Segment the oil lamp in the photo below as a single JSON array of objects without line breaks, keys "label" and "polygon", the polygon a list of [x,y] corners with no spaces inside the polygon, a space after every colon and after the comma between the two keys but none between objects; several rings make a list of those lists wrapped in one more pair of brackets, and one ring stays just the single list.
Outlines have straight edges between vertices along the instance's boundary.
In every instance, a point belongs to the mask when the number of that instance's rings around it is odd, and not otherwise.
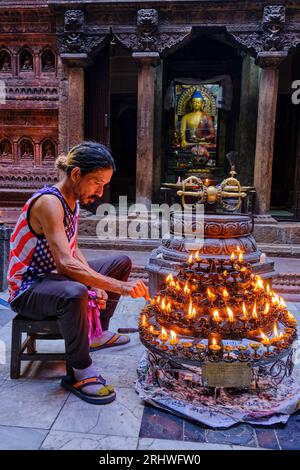
[{"label": "oil lamp", "polygon": [[260,356],[257,353],[258,349],[259,351],[260,345],[259,343],[252,342],[254,343],[250,343],[249,345],[254,352],[254,356],[252,357],[257,358]]},{"label": "oil lamp", "polygon": [[160,345],[160,349],[164,350],[168,350],[168,346],[165,344],[168,340],[168,335],[164,327],[162,327],[161,334],[160,333],[159,338],[162,344]]},{"label": "oil lamp", "polygon": [[208,348],[210,352],[214,355],[218,354],[218,355],[222,353],[221,339],[221,335],[217,333],[211,333],[209,334],[208,343]]},{"label": "oil lamp", "polygon": [[242,306],[243,314],[243,318],[241,318],[245,321],[248,321],[248,314],[245,303],[243,301]]},{"label": "oil lamp", "polygon": [[261,329],[260,332],[262,339],[262,343],[266,348],[267,350],[265,354],[268,355],[270,354],[269,348],[270,350],[271,342],[270,340],[262,331]]},{"label": "oil lamp", "polygon": [[173,347],[177,345],[178,345],[179,341],[176,334],[173,330],[170,330],[170,335],[171,337],[169,341],[169,344],[173,346]]}]

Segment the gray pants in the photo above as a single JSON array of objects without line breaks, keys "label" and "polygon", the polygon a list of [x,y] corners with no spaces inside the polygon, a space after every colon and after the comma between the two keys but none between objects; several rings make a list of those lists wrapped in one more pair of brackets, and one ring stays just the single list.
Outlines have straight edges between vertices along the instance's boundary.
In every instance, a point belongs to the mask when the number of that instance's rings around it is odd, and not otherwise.
[{"label": "gray pants", "polygon": [[[24,292],[21,296],[11,303],[13,310],[23,316],[31,319],[40,320],[50,317],[57,317],[61,333],[65,341],[65,345],[68,364],[74,368],[81,369],[88,367],[92,362],[89,353],[88,326],[87,316],[88,302],[88,287],[63,275],[50,273],[32,284],[28,290]],[[120,280],[127,281],[131,270],[131,261],[129,257],[125,255],[118,255],[95,260],[89,263],[90,267],[101,274]],[[108,299],[105,310],[101,310],[100,320],[103,330],[107,330],[109,326],[109,322],[115,310],[120,296],[114,293],[108,292]]]}]

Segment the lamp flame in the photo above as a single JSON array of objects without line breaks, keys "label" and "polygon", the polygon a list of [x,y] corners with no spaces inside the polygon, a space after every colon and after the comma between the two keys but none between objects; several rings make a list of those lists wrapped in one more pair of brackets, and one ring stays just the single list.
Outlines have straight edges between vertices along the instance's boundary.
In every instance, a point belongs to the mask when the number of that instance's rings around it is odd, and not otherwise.
[{"label": "lamp flame", "polygon": [[235,255],[233,251],[230,256],[230,260],[233,261],[235,260]]},{"label": "lamp flame", "polygon": [[193,255],[192,253],[189,257],[187,262],[189,263],[187,264],[192,264],[193,262]]},{"label": "lamp flame", "polygon": [[209,288],[207,288],[207,293],[208,297],[210,300],[214,300],[216,299],[216,295],[215,294],[211,292]]},{"label": "lamp flame", "polygon": [[263,311],[264,315],[267,315],[268,314],[270,310],[270,305],[268,301],[265,306],[264,313]]},{"label": "lamp flame", "polygon": [[262,331],[261,329],[260,332],[263,342],[263,344],[268,345],[270,344],[270,340],[269,339]]},{"label": "lamp flame", "polygon": [[224,288],[222,294],[224,298],[228,298],[229,296],[228,292],[226,288]]},{"label": "lamp flame", "polygon": [[252,312],[252,317],[253,319],[257,319],[258,318],[257,314],[257,310],[256,303],[255,301]]},{"label": "lamp flame", "polygon": [[234,317],[233,312],[227,305],[227,310],[229,321],[229,322],[233,322],[234,321]]},{"label": "lamp flame", "polygon": [[214,310],[213,315],[214,320],[217,322],[221,321],[220,320],[220,318],[218,310]]}]

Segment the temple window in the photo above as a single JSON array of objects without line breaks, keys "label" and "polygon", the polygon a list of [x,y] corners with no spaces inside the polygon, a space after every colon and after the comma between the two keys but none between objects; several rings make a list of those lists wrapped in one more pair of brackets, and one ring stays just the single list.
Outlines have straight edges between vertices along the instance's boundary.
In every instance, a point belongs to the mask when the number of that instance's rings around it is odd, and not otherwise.
[{"label": "temple window", "polygon": [[55,72],[55,55],[53,51],[49,49],[45,49],[42,53],[41,59],[42,67],[42,72]]},{"label": "temple window", "polygon": [[56,159],[56,154],[55,145],[49,138],[42,143],[42,160],[43,162],[54,161],[55,157]]},{"label": "temple window", "polygon": [[33,58],[32,53],[28,50],[30,49],[23,49],[20,54],[20,71],[23,72],[28,72],[33,71]]},{"label": "temple window", "polygon": [[7,160],[11,160],[13,159],[12,148],[12,144],[9,139],[5,138],[0,141],[0,161]]},{"label": "temple window", "polygon": [[21,140],[20,145],[20,157],[21,161],[24,160],[33,160],[34,158],[34,148],[32,143],[29,139],[25,138]]},{"label": "temple window", "polygon": [[9,52],[6,50],[4,49],[0,51],[0,73],[9,73],[12,71],[11,56]]}]

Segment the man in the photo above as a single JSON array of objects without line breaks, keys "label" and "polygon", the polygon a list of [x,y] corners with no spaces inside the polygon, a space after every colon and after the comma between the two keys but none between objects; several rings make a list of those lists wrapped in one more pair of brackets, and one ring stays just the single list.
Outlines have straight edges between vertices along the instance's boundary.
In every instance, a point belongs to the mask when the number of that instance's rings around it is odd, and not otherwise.
[{"label": "man", "polygon": [[57,316],[60,329],[65,341],[67,360],[73,371],[73,376],[62,378],[62,385],[73,393],[89,403],[100,404],[108,403],[114,400],[116,395],[112,385],[107,385],[105,380],[98,374],[92,364],[88,334],[88,288],[92,288],[96,293],[99,307],[103,309],[100,316],[104,335],[97,339],[92,350],[128,343],[129,338],[109,331],[109,321],[116,307],[120,295],[148,298],[148,290],[142,281],[127,282],[132,263],[127,256],[114,256],[107,259],[97,259],[89,264],[77,245],[77,230],[79,210],[79,203],[86,204],[102,196],[104,186],[109,183],[115,168],[114,161],[108,149],[99,143],[84,142],[70,150],[67,156],[61,156],[56,161],[56,166],[65,172],[63,179],[54,186],[46,186],[34,194],[24,206],[11,238],[10,257],[8,276],[11,307],[18,313],[26,317],[39,320],[52,316]]}]

